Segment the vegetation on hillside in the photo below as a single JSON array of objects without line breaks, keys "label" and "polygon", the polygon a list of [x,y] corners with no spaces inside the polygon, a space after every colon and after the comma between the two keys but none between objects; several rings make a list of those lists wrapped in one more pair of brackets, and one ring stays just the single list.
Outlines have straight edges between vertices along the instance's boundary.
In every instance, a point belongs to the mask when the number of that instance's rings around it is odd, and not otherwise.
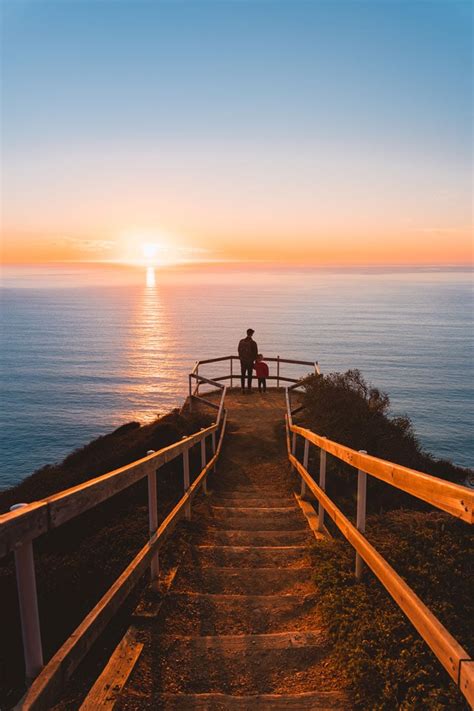
[{"label": "vegetation on hillside", "polygon": [[[338,666],[347,675],[352,688],[356,709],[376,711],[412,710],[449,711],[468,709],[467,703],[440,663],[390,596],[374,576],[367,571],[362,582],[357,582],[354,575],[354,551],[348,543],[336,537],[314,547],[315,580],[322,612],[333,640]],[[374,516],[368,522],[368,539],[402,576],[472,657],[474,652],[473,639],[474,600],[469,582],[469,574],[472,580],[472,534],[467,525],[443,513],[424,513],[412,511],[391,511],[382,517]]]},{"label": "vegetation on hillside", "polygon": [[[148,536],[147,482],[141,481],[45,536],[36,540],[34,546],[39,605],[45,659],[50,657],[103,595],[146,541]],[[15,487],[0,494],[0,513],[6,512],[13,503],[34,501],[118,468],[143,457],[150,448],[156,450],[175,442],[209,424],[209,419],[175,411],[143,427],[137,422],[129,423],[75,451],[61,463],[44,467]],[[0,586],[2,590],[2,604],[0,611],[0,708],[10,708],[22,692],[24,673],[21,634],[13,559],[9,556],[0,561]],[[158,499],[159,521],[163,519],[182,495],[183,488],[181,457],[161,468],[158,480]],[[200,468],[199,447],[191,451],[190,463],[191,473],[196,475]],[[116,625],[117,634],[122,629]]]},{"label": "vegetation on hillside", "polygon": [[[438,459],[423,450],[416,436],[410,419],[406,416],[395,416],[391,414],[389,396],[366,382],[359,370],[350,370],[344,373],[333,373],[323,376],[310,376],[305,380],[304,409],[304,424],[317,433],[357,450],[365,450],[370,454],[426,473],[461,484],[471,472],[446,460]],[[429,510],[422,502],[369,476],[368,485],[368,510],[376,513],[401,506]],[[356,486],[355,470],[332,457],[328,457],[328,494],[340,497],[341,506],[347,513],[346,501],[354,501]]]},{"label": "vegetation on hillside", "polygon": [[[334,538],[314,547],[315,576],[322,612],[334,641],[340,666],[352,684],[356,708],[383,711],[420,709],[466,709],[467,704],[442,666],[376,578],[368,571],[360,584],[354,577],[354,551],[335,527],[331,526]],[[368,477],[368,499],[367,538],[408,583],[472,657],[474,650],[472,645],[474,612],[474,600],[470,586],[474,566],[472,529],[465,523],[432,508],[388,485]],[[365,449],[371,454],[460,483],[464,481],[469,471],[446,461],[439,461],[422,450],[408,418],[391,416],[389,396],[366,383],[360,372],[355,370],[323,376],[310,376],[306,382],[304,424],[315,431],[355,449]],[[354,521],[356,482],[355,470],[328,456],[328,494]],[[312,471],[317,471],[317,461],[312,461]]]}]

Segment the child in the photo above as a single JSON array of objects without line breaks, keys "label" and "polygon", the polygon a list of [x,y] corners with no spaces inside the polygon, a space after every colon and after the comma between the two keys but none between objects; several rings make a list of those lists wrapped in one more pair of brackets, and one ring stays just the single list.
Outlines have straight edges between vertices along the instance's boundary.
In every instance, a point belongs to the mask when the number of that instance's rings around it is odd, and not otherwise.
[{"label": "child", "polygon": [[257,376],[258,382],[258,388],[259,392],[266,392],[266,379],[269,375],[269,369],[267,364],[263,360],[263,355],[258,353],[254,367]]}]

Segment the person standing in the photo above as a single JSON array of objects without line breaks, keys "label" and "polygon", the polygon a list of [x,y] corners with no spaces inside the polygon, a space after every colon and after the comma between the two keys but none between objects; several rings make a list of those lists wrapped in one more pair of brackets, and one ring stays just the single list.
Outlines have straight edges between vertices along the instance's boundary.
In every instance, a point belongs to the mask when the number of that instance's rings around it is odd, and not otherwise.
[{"label": "person standing", "polygon": [[248,392],[251,392],[253,370],[253,366],[258,354],[258,348],[256,343],[252,337],[254,333],[254,329],[247,329],[247,335],[245,338],[241,339],[238,345],[238,353],[241,365],[241,381],[242,393],[245,394],[245,380],[247,377],[247,382]]},{"label": "person standing", "polygon": [[254,365],[258,382],[258,389],[260,393],[266,393],[266,378],[269,377],[269,369],[268,364],[264,362],[262,354],[258,354],[257,358]]}]

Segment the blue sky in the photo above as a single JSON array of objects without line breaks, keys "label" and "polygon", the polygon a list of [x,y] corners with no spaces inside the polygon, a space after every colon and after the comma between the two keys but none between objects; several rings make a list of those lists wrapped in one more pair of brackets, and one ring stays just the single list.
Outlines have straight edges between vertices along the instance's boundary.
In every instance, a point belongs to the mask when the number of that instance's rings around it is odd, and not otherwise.
[{"label": "blue sky", "polygon": [[[120,231],[140,227],[179,235],[184,245],[201,245],[212,252],[220,238],[225,251],[238,235],[250,245],[256,240],[301,238],[303,246],[328,234],[341,238],[341,247],[374,231],[410,241],[407,230],[432,230],[458,235],[465,249],[470,212],[469,190],[472,159],[472,7],[469,2],[323,1],[151,2],[116,0],[4,0],[2,6],[3,133],[6,239],[39,241],[51,233],[69,234],[79,245],[81,239],[113,242]],[[81,215],[68,221],[64,205],[70,212],[79,199]],[[356,225],[349,229],[337,214],[337,204]],[[103,204],[107,196],[123,204],[118,213]],[[400,212],[406,208],[407,223],[400,222]],[[234,202],[236,226],[231,225]],[[281,202],[287,194],[286,213]]]}]

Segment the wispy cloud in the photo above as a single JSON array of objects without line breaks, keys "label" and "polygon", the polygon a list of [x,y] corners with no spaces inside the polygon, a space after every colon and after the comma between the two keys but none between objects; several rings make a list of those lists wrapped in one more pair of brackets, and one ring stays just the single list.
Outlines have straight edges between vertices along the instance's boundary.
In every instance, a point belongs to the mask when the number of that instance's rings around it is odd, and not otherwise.
[{"label": "wispy cloud", "polygon": [[111,240],[90,239],[76,238],[66,238],[65,242],[76,250],[91,253],[97,253],[108,252],[116,247],[116,243]]},{"label": "wispy cloud", "polygon": [[425,227],[417,228],[414,232],[425,234],[438,234],[442,235],[447,234],[456,234],[463,233],[471,228],[467,226],[455,227],[442,227],[433,226],[429,227]]}]

